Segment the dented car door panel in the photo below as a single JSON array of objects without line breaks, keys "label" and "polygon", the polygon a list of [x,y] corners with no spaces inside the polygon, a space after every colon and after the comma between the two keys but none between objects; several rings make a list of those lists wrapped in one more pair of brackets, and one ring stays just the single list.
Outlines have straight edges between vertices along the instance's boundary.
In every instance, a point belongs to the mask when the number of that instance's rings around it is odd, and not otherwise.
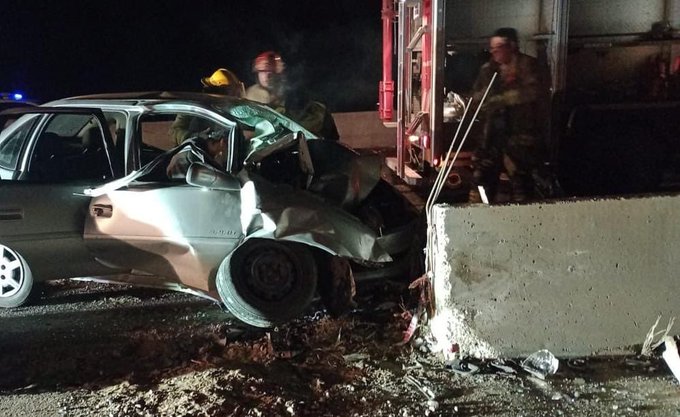
[{"label": "dented car door panel", "polygon": [[128,188],[111,191],[106,194],[92,199],[84,236],[93,253],[104,262],[115,265],[122,265],[203,291],[213,290],[206,277],[214,277],[216,267],[242,238],[240,218],[240,197],[238,191],[208,191],[188,185],[170,185],[159,183],[133,184]]}]

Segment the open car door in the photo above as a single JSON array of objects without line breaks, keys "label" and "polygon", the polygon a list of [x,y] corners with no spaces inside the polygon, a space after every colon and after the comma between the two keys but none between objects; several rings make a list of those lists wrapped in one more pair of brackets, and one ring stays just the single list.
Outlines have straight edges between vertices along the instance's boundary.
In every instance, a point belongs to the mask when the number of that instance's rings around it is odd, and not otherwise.
[{"label": "open car door", "polygon": [[86,191],[92,198],[85,228],[85,237],[88,247],[101,258],[112,265],[132,267],[139,276],[146,275],[146,284],[170,287],[177,284],[204,292],[213,291],[217,267],[230,251],[240,243],[243,237],[240,215],[241,208],[240,183],[233,176],[230,187],[214,189],[188,184],[185,179],[173,180],[164,175],[170,159],[184,147],[194,145],[186,144],[165,153],[137,172],[100,188]]}]

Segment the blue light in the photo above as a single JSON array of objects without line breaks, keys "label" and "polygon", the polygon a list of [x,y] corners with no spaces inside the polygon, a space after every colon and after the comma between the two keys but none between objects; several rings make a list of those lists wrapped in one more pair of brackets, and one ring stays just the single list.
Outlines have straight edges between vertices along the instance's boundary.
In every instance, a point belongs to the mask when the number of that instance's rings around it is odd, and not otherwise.
[{"label": "blue light", "polygon": [[23,94],[19,93],[15,93],[11,95],[14,100],[22,100],[23,98]]}]

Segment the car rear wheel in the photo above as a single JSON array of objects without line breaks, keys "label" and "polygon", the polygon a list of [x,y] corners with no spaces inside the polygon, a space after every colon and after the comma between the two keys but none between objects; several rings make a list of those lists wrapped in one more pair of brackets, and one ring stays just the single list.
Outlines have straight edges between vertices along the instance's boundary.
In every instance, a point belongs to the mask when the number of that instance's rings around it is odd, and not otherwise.
[{"label": "car rear wheel", "polygon": [[18,253],[3,245],[0,245],[0,307],[5,308],[19,307],[26,302],[33,286],[33,278],[30,270],[24,259]]},{"label": "car rear wheel", "polygon": [[311,301],[316,291],[317,277],[317,270],[314,258],[305,245],[262,239],[253,239],[245,242],[223,261],[218,271],[216,281],[218,292],[224,304],[238,319],[253,326],[265,328],[274,326],[300,316],[304,309]]}]

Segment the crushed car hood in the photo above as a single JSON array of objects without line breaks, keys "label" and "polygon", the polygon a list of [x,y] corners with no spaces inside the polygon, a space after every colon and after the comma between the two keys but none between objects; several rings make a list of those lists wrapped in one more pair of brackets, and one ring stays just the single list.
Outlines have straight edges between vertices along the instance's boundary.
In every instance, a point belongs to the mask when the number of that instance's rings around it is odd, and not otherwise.
[{"label": "crushed car hood", "polygon": [[241,219],[244,235],[249,238],[256,237],[295,241],[312,245],[330,252],[335,255],[374,262],[388,262],[393,259],[380,245],[375,232],[341,208],[328,205],[325,201],[307,192],[296,190],[289,186],[272,184],[256,174],[243,171],[238,177],[244,185],[241,191]]}]

